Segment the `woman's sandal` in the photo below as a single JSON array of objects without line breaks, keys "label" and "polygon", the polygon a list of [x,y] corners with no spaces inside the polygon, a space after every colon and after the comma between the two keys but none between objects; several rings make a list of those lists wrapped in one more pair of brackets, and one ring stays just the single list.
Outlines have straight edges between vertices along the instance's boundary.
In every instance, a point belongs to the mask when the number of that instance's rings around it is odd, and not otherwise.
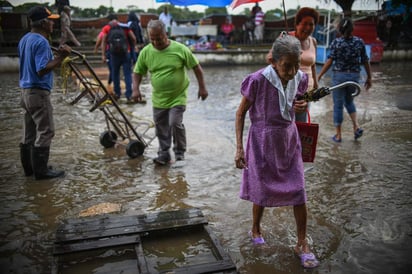
[{"label": "woman's sandal", "polygon": [[252,243],[255,245],[260,245],[265,243],[265,241],[263,237],[261,235],[257,237],[253,237],[253,235],[252,231],[249,231],[248,234],[251,239]]},{"label": "woman's sandal", "polygon": [[304,244],[299,247],[300,246],[296,246],[294,249],[295,255],[300,259],[302,267],[310,269],[311,268],[315,268],[319,266],[319,262],[316,257],[312,252],[306,253],[303,251],[303,247],[309,244],[305,243]]}]

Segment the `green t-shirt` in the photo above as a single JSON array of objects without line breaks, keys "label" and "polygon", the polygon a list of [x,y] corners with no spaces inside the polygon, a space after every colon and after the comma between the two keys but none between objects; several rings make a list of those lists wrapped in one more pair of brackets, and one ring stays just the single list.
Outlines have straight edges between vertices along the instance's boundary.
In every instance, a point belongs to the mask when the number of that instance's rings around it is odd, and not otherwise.
[{"label": "green t-shirt", "polygon": [[187,46],[172,40],[168,47],[160,51],[154,48],[152,44],[149,44],[140,51],[137,62],[133,71],[141,75],[146,75],[148,71],[150,72],[151,84],[153,88],[152,99],[153,107],[160,108],[170,108],[179,105],[186,105],[187,99],[187,92],[189,85],[189,79],[187,75],[186,68],[191,69],[200,63]]}]

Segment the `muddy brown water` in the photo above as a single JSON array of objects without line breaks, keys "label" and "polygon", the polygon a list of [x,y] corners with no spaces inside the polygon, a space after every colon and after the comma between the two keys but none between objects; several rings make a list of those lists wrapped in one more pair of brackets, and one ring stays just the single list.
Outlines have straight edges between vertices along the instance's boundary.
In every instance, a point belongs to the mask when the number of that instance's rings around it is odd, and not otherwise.
[{"label": "muddy brown water", "polygon": [[[210,97],[204,102],[197,101],[197,85],[192,72],[188,106],[184,117],[188,138],[188,149],[184,166],[156,167],[151,160],[156,154],[157,140],[153,141],[142,157],[130,160],[122,146],[105,150],[99,143],[99,134],[107,128],[101,111],[89,112],[89,102],[81,102],[73,106],[67,103],[67,98],[57,86],[52,96],[55,113],[56,135],[53,141],[50,163],[58,168],[63,168],[67,174],[64,178],[40,182],[23,176],[19,160],[18,145],[21,133],[21,111],[19,105],[18,73],[4,73],[0,75],[0,90],[2,98],[0,102],[0,187],[0,273],[50,273],[52,248],[56,226],[66,218],[77,218],[83,210],[101,203],[115,203],[121,205],[120,215],[132,215],[194,207],[200,208],[223,246],[237,266],[239,273],[303,273],[300,263],[293,255],[292,248],[295,242],[295,226],[291,208],[266,208],[263,220],[263,229],[267,244],[258,248],[251,245],[247,233],[251,226],[251,203],[238,199],[241,171],[234,167],[235,135],[234,129],[235,113],[240,99],[239,86],[244,76],[259,67],[240,66],[236,67],[204,67]],[[319,142],[315,163],[306,165],[309,218],[308,236],[322,264],[312,273],[409,273],[411,267],[412,237],[412,92],[411,63],[398,63],[373,64],[373,88],[368,92],[362,92],[356,99],[360,123],[365,130],[364,137],[354,143],[349,118],[345,116],[343,142],[337,145],[329,139],[333,135],[331,95],[311,105],[312,121],[320,124]],[[152,262],[174,264],[173,257],[182,257],[207,252],[207,245],[194,242],[188,250],[171,252],[166,259],[154,251],[171,243],[156,242],[150,255]],[[133,123],[151,119],[150,88],[147,80],[142,87],[149,99],[146,105],[120,105],[130,115]],[[89,272],[98,273],[105,270],[105,260],[98,265],[76,270],[76,273]],[[328,74],[320,85],[329,85],[330,78]]]}]

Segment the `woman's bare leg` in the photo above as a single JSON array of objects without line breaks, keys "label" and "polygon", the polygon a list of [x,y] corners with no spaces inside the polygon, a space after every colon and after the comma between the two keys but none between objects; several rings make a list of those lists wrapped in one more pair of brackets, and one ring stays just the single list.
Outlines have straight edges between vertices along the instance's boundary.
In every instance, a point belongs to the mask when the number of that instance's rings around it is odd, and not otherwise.
[{"label": "woman's bare leg", "polygon": [[260,226],[261,220],[263,215],[264,207],[254,204],[253,205],[253,219],[252,230],[252,234],[253,238],[260,237],[261,237],[261,233]]}]

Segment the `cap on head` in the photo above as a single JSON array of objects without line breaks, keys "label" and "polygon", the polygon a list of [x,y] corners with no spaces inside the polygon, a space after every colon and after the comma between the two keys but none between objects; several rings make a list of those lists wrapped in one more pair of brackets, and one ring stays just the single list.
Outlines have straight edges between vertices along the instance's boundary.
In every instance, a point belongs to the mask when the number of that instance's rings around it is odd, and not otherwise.
[{"label": "cap on head", "polygon": [[28,16],[30,20],[34,22],[37,21],[47,18],[52,19],[58,19],[60,16],[56,14],[52,14],[47,8],[39,6],[37,6],[32,8],[31,8],[28,13]]}]

